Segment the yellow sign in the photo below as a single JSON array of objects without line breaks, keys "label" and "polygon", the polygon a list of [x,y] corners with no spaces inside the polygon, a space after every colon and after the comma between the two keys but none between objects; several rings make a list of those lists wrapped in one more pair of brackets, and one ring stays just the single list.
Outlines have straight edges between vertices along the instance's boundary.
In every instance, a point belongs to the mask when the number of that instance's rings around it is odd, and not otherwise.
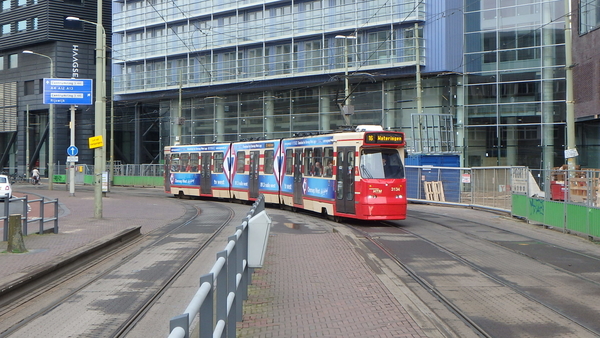
[{"label": "yellow sign", "polygon": [[101,134],[100,136],[90,137],[89,140],[89,148],[92,149],[98,148],[103,146],[103,139]]}]

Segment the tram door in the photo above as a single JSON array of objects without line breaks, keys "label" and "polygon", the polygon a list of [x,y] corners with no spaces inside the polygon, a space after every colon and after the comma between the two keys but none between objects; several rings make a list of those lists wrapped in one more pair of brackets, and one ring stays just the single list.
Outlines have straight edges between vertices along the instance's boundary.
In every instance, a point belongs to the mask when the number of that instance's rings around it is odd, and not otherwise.
[{"label": "tram door", "polygon": [[211,173],[211,153],[201,153],[201,171],[200,169],[201,176],[200,180],[201,180],[200,184],[201,188],[201,194],[212,194],[211,183],[212,174]]},{"label": "tram door", "polygon": [[259,194],[258,195],[259,185],[259,167],[260,151],[251,151],[250,154],[249,178],[249,198],[257,198]]},{"label": "tram door", "polygon": [[337,171],[336,182],[337,186],[336,193],[336,204],[337,212],[351,214],[355,214],[355,147],[339,147],[338,150],[336,165],[337,165]]},{"label": "tram door", "polygon": [[302,153],[303,153],[302,149],[296,149],[294,153],[294,190],[293,203],[297,205],[303,205],[303,187],[302,164]]},{"label": "tram door", "polygon": [[171,184],[170,178],[171,180],[170,167],[170,154],[169,154],[165,156],[164,173],[164,188],[166,193],[170,193],[171,191],[170,182]]}]

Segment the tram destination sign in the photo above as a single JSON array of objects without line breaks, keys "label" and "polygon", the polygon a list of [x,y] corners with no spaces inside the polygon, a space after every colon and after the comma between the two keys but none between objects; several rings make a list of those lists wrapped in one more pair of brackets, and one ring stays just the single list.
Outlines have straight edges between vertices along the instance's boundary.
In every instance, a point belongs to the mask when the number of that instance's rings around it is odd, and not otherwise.
[{"label": "tram destination sign", "polygon": [[364,138],[365,144],[403,144],[405,140],[404,139],[404,134],[397,132],[366,132]]},{"label": "tram destination sign", "polygon": [[82,105],[91,105],[93,97],[92,92],[92,79],[72,79],[50,78],[44,78],[43,94],[43,103],[46,104]]}]

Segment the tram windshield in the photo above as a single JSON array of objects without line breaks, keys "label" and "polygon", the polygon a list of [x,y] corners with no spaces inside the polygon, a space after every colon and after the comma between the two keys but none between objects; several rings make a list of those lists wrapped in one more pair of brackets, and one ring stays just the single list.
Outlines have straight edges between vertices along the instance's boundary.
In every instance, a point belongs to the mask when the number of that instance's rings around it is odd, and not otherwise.
[{"label": "tram windshield", "polygon": [[400,157],[398,150],[394,149],[384,149],[380,148],[378,149],[367,149],[362,151],[360,158],[360,173],[362,178],[387,179],[404,178],[404,166]]}]

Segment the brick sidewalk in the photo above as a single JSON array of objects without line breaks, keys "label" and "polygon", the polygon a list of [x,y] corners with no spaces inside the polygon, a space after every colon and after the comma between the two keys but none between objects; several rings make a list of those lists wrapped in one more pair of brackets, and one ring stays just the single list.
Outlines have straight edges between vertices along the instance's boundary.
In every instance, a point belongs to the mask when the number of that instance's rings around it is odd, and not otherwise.
[{"label": "brick sidewalk", "polygon": [[238,337],[427,337],[402,306],[392,295],[346,240],[338,233],[299,234],[277,233],[275,224],[268,244],[264,267],[255,270],[249,292],[249,297],[244,307],[244,321],[238,324]]}]

